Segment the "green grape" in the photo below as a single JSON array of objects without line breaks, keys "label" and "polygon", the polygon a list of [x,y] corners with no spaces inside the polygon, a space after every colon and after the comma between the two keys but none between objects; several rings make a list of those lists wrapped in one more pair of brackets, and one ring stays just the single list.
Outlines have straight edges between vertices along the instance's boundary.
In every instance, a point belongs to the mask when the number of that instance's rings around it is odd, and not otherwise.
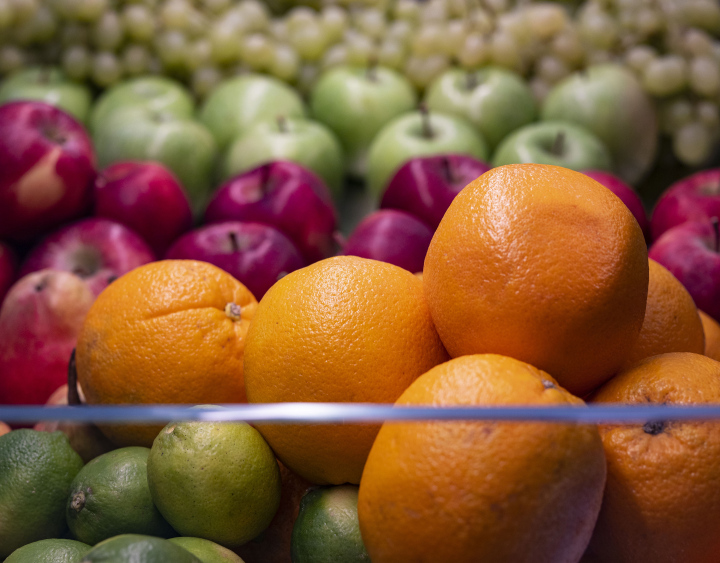
[{"label": "green grape", "polygon": [[273,21],[269,26],[269,34],[275,39],[279,41],[287,41],[289,34],[289,28],[286,21],[278,19]]},{"label": "green grape", "polygon": [[355,19],[355,26],[360,32],[374,39],[379,39],[383,37],[386,31],[386,23],[384,14],[380,10],[372,8],[360,11]]},{"label": "green grape", "polygon": [[439,50],[445,37],[443,26],[437,23],[424,24],[416,32],[412,38],[410,45],[412,53],[416,56],[421,58],[430,56]]},{"label": "green grape", "polygon": [[550,52],[565,62],[570,68],[575,68],[581,65],[585,56],[585,50],[578,34],[574,29],[567,29],[554,37],[550,45]]},{"label": "green grape", "polygon": [[11,0],[0,0],[0,30],[9,27],[13,23],[14,17],[14,9],[10,1]]},{"label": "green grape", "polygon": [[290,43],[302,59],[309,61],[315,61],[321,58],[326,46],[325,36],[319,23],[314,21],[308,24],[303,27],[291,29],[290,34],[288,39]]},{"label": "green grape", "polygon": [[329,44],[339,42],[342,38],[344,32],[348,25],[348,16],[346,11],[340,7],[331,5],[324,8],[320,15],[320,24]]},{"label": "green grape", "polygon": [[149,65],[151,56],[148,48],[144,45],[134,44],[130,44],[123,49],[121,57],[121,63],[125,74],[129,76],[135,76],[145,74],[149,69]]},{"label": "green grape", "polygon": [[546,55],[537,60],[536,66],[536,72],[543,80],[552,85],[558,82],[563,78],[570,74],[570,70],[564,62],[557,57],[550,55]]},{"label": "green grape", "polygon": [[19,48],[13,45],[0,46],[0,74],[8,74],[21,68],[28,63],[28,59],[27,54]]},{"label": "green grape", "polygon": [[381,43],[378,52],[378,61],[380,65],[395,69],[401,69],[405,62],[406,52],[402,43],[391,40],[386,40]]},{"label": "green grape", "polygon": [[709,129],[714,132],[717,132],[718,128],[720,128],[720,109],[717,102],[713,102],[706,100],[702,100],[697,103],[696,108],[696,113],[700,122],[704,124]]},{"label": "green grape", "polygon": [[162,6],[159,13],[159,19],[163,28],[170,30],[177,30],[184,31],[188,26],[190,18],[190,12],[194,10],[191,5],[185,0],[166,0]]},{"label": "green grape", "polygon": [[207,32],[210,27],[210,23],[206,16],[193,8],[188,15],[188,22],[184,32],[189,38],[196,39],[206,36]]},{"label": "green grape", "polygon": [[52,39],[57,31],[57,24],[54,13],[46,6],[41,5],[32,17],[12,29],[12,36],[15,43],[22,47],[28,47],[32,45],[42,44]]},{"label": "green grape", "polygon": [[484,35],[489,34],[495,29],[495,22],[493,16],[488,12],[481,9],[477,9],[470,13],[468,18],[469,25],[472,31],[480,33]]},{"label": "green grape", "polygon": [[681,57],[677,55],[669,55],[657,58],[649,63],[645,68],[642,77],[642,82],[644,87],[647,92],[654,96],[662,97],[674,94],[683,90],[686,86],[688,70],[686,61]]},{"label": "green grape", "polygon": [[420,16],[420,21],[427,24],[430,23],[444,23],[448,18],[448,11],[445,2],[442,0],[430,0],[421,11]]},{"label": "green grape", "polygon": [[444,27],[445,40],[441,44],[443,54],[450,56],[457,56],[461,51],[468,31],[466,22],[463,20],[450,20]]},{"label": "green grape", "polygon": [[420,3],[413,0],[398,0],[394,7],[394,18],[397,20],[405,20],[413,23],[418,21],[420,17]]},{"label": "green grape", "polygon": [[80,21],[87,23],[91,23],[97,21],[108,8],[109,6],[108,0],[75,0],[75,18]]},{"label": "green grape", "polygon": [[490,57],[494,64],[513,70],[519,70],[521,66],[522,62],[519,50],[517,44],[511,35],[502,31],[498,31],[492,35],[490,45]]},{"label": "green grape", "polygon": [[212,14],[220,14],[226,11],[232,4],[232,0],[202,0],[202,5],[205,10],[206,11]]},{"label": "green grape", "polygon": [[223,74],[215,66],[204,66],[195,70],[192,75],[191,82],[191,87],[195,95],[201,99],[205,98],[223,79]]},{"label": "green grape", "polygon": [[293,48],[288,45],[281,44],[277,44],[274,49],[274,56],[269,68],[270,73],[282,80],[289,82],[294,81],[300,70],[300,58]]},{"label": "green grape", "polygon": [[526,8],[527,12],[526,20],[531,33],[536,40],[545,41],[551,39],[567,27],[569,23],[568,16],[565,10],[559,5],[546,2],[534,5],[530,5]]},{"label": "green grape", "polygon": [[642,73],[645,69],[657,56],[656,50],[647,45],[638,45],[629,49],[625,54],[625,62],[629,68],[638,73]]},{"label": "green grape", "polygon": [[692,91],[701,96],[710,97],[716,96],[720,91],[720,66],[712,57],[706,56],[693,57],[689,67],[689,84]]},{"label": "green grape", "polygon": [[13,8],[14,18],[14,23],[22,23],[32,18],[35,14],[40,4],[39,0],[11,0]]},{"label": "green grape", "polygon": [[440,55],[433,55],[423,58],[415,56],[410,56],[407,60],[405,66],[405,75],[418,89],[423,90],[438,76],[447,69],[449,65],[449,61],[447,57]]},{"label": "green grape", "polygon": [[93,56],[91,72],[92,79],[99,87],[108,87],[117,82],[122,78],[122,68],[117,57],[113,53],[101,51]]},{"label": "green grape", "polygon": [[241,56],[241,46],[240,37],[232,27],[221,21],[212,26],[209,37],[213,62],[219,65],[227,65],[238,61]]},{"label": "green grape", "polygon": [[130,40],[143,43],[148,42],[154,37],[155,31],[155,21],[152,13],[148,7],[140,4],[129,4],[124,7],[121,16],[124,28]]},{"label": "green grape", "polygon": [[83,45],[87,45],[90,41],[90,28],[82,24],[71,22],[65,22],[60,31],[60,42],[62,46]]},{"label": "green grape", "polygon": [[352,65],[363,66],[367,66],[372,59],[376,58],[375,47],[373,41],[366,36],[356,32],[350,33],[346,33],[345,43],[347,47],[348,59],[348,63]]},{"label": "green grape", "polygon": [[86,47],[79,45],[74,45],[65,50],[62,54],[61,63],[63,70],[70,78],[80,81],[86,79],[91,69],[91,57]]},{"label": "green grape", "polygon": [[201,67],[208,66],[211,64],[212,58],[212,47],[209,40],[205,38],[201,38],[193,41],[188,45],[187,62],[186,66],[189,70],[193,71]]},{"label": "green grape", "polygon": [[185,64],[188,54],[188,42],[186,37],[182,31],[174,30],[170,30],[161,33],[158,37],[155,43],[155,49],[165,69],[175,69],[182,68]]},{"label": "green grape", "polygon": [[687,53],[692,56],[713,56],[714,39],[705,31],[700,29],[688,29],[684,36],[684,46]]},{"label": "green grape", "polygon": [[527,43],[532,38],[527,19],[523,11],[515,11],[500,15],[497,21],[497,27],[501,32],[510,36],[516,44],[523,45]]},{"label": "green grape", "polygon": [[[92,33],[93,43],[98,49],[106,51],[114,51],[120,46],[124,38],[124,30],[122,21],[119,15],[113,11],[106,11],[96,23],[92,27]],[[106,73],[102,76],[109,76],[111,73]],[[107,65],[108,69],[111,66]]]},{"label": "green grape", "polygon": [[348,59],[347,47],[343,44],[340,43],[332,46],[325,52],[321,61],[321,68],[324,70],[337,66],[343,65],[347,63]]},{"label": "green grape", "polygon": [[262,2],[255,0],[242,0],[238,7],[242,14],[247,26],[247,29],[251,31],[263,31],[267,30],[271,20],[270,14],[265,4]]},{"label": "green grape", "polygon": [[618,26],[613,18],[603,10],[592,8],[597,5],[591,4],[589,8],[582,11],[579,23],[579,29],[581,37],[592,47],[601,50],[608,50],[614,48],[619,38],[619,31]]},{"label": "green grape", "polygon": [[635,28],[642,36],[647,37],[651,36],[659,32],[663,29],[664,23],[662,15],[657,10],[650,8],[642,8],[637,14],[635,18]]},{"label": "green grape", "polygon": [[663,103],[660,107],[660,111],[659,115],[661,128],[663,132],[669,135],[676,133],[679,129],[693,120],[694,114],[694,110],[692,105],[688,99],[681,97]]},{"label": "green grape", "polygon": [[710,155],[712,148],[712,137],[708,128],[700,122],[693,121],[681,127],[673,137],[673,151],[677,158],[683,163],[688,166],[698,166],[704,164]]},{"label": "green grape", "polygon": [[407,46],[413,34],[413,28],[412,24],[404,20],[396,20],[390,24],[385,38],[400,42]]},{"label": "green grape", "polygon": [[317,13],[309,7],[303,6],[299,6],[294,8],[287,14],[286,19],[288,28],[291,33],[297,30],[299,30],[308,25],[312,25],[316,23]]},{"label": "green grape", "polygon": [[272,42],[264,35],[260,33],[254,33],[245,37],[242,44],[242,58],[249,66],[255,70],[263,70],[268,68],[272,62],[274,55],[274,50]]},{"label": "green grape", "polygon": [[463,68],[470,70],[480,67],[488,62],[490,55],[490,49],[483,36],[479,33],[470,33],[465,38],[462,46],[457,56],[460,64]]}]

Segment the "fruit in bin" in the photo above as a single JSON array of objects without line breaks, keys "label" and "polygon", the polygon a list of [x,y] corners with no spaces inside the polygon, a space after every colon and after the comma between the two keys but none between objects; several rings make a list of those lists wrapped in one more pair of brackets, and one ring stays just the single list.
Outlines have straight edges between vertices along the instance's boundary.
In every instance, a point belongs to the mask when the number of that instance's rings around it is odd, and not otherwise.
[{"label": "fruit in bin", "polygon": [[0,404],[44,404],[55,391],[67,381],[68,364],[85,316],[92,304],[94,297],[83,280],[70,273],[52,270],[43,270],[23,277],[10,290],[0,310],[0,376]]},{"label": "fruit in bin", "polygon": [[54,106],[70,114],[81,123],[85,123],[89,114],[92,98],[90,90],[83,84],[70,80],[63,71],[55,67],[30,67],[15,72],[4,79],[0,85],[0,105],[13,100],[34,100],[41,101]]},{"label": "fruit in bin", "polygon": [[228,178],[266,163],[279,160],[287,160],[295,162],[309,169],[322,178],[334,196],[339,196],[342,191],[343,169],[344,169],[342,148],[333,133],[321,123],[302,118],[289,118],[281,114],[277,119],[258,122],[243,135],[235,139],[229,147],[223,161],[224,178]]},{"label": "fruit in bin", "polygon": [[14,282],[16,277],[17,261],[14,253],[10,247],[7,244],[0,242],[0,307],[7,292]]},{"label": "fruit in bin", "polygon": [[172,172],[162,165],[156,162],[125,161],[110,165],[98,175],[94,188],[94,215],[113,220],[126,226],[141,236],[148,244],[157,256],[162,256],[173,242],[181,235],[192,228],[193,222],[192,210],[186,193]]},{"label": "fruit in bin", "polygon": [[[461,421],[449,424],[439,421],[384,424],[373,445],[360,483],[358,510],[360,528],[370,559],[375,563],[423,560],[430,552],[435,560],[461,562],[579,561],[591,535],[600,507],[606,475],[606,463],[598,430],[590,425]],[[492,354],[457,357],[422,374],[397,400],[396,405],[477,406],[584,406],[583,401],[564,390],[549,374],[519,360]]]},{"label": "fruit in bin", "polygon": [[417,95],[411,83],[402,75],[392,69],[372,63],[366,67],[339,66],[326,71],[319,79],[310,93],[310,107],[313,118],[325,124],[334,132],[344,149],[348,171],[352,176],[365,177],[367,161],[367,153],[375,135],[392,119],[415,108]]},{"label": "fruit in bin", "polygon": [[174,563],[201,563],[201,560],[188,551],[166,539],[151,536],[135,534],[125,534],[115,536],[96,545],[84,556],[81,563],[101,563],[135,561],[139,563],[156,563],[170,561]]},{"label": "fruit in bin", "polygon": [[340,254],[357,256],[389,263],[405,269],[413,273],[422,272],[426,253],[434,232],[424,223],[409,213],[396,210],[387,209],[377,211],[365,217],[348,238]]},{"label": "fruit in bin", "polygon": [[[278,281],[262,299],[248,333],[244,367],[248,400],[252,403],[281,402],[393,402],[416,377],[448,357],[434,328],[422,291],[422,282],[412,274],[391,264],[350,256],[340,256],[324,260],[292,273]],[[279,425],[257,424],[258,428],[283,464],[302,477],[316,484],[358,483],[366,459],[379,425]]]},{"label": "fruit in bin", "polygon": [[280,114],[288,118],[303,118],[306,112],[303,101],[293,88],[274,77],[255,74],[247,74],[228,79],[219,84],[206,99],[199,113],[200,120],[212,133],[220,150],[223,151],[229,147],[233,141],[249,132],[256,123],[275,120]]},{"label": "fruit in bin", "polygon": [[670,229],[658,238],[649,249],[649,256],[667,269],[684,285],[692,297],[697,307],[716,320],[720,320],[720,248],[720,235],[717,222],[706,221],[687,222]]},{"label": "fruit in bin", "polygon": [[450,204],[460,190],[491,168],[488,164],[471,156],[460,154],[449,154],[412,158],[401,166],[390,181],[382,197],[380,207],[385,208],[402,210],[413,214],[434,229],[437,227]]},{"label": "fruit in bin", "polygon": [[230,179],[216,190],[205,211],[204,218],[205,223],[216,223],[230,221],[258,222],[275,227],[290,238],[309,264],[334,254],[337,213],[327,186],[315,173],[296,163],[288,161],[275,161],[258,167]]},{"label": "fruit in bin", "polygon": [[533,163],[559,166],[577,171],[588,169],[610,170],[612,165],[609,151],[596,136],[584,127],[561,121],[545,121],[531,124],[518,129],[503,140],[492,158],[492,164],[497,167],[509,164]]},{"label": "fruit in bin", "polygon": [[702,311],[698,310],[703,327],[705,339],[704,355],[716,360],[720,361],[720,324],[711,317]]},{"label": "fruit in bin", "polygon": [[92,185],[95,177],[95,156],[91,140],[79,123],[65,112],[42,102],[30,101],[18,101],[0,105],[0,237],[8,239],[32,239],[66,221],[79,217],[89,209]]},{"label": "fruit in bin", "polygon": [[247,563],[232,551],[212,541],[195,537],[175,537],[169,539],[170,542],[185,549],[197,557],[203,563]]},{"label": "fruit in bin", "polygon": [[118,277],[135,268],[154,260],[155,256],[147,245],[136,233],[117,222],[101,218],[88,218],[66,226],[42,240],[29,253],[20,269],[21,276],[40,270],[49,268],[73,273],[83,279],[94,294],[98,295],[104,288]]},{"label": "fruit in bin", "polygon": [[0,512],[6,516],[2,519],[0,539],[0,558],[4,559],[17,549],[29,543],[49,538],[58,538],[67,528],[64,517],[64,508],[70,484],[83,465],[82,460],[71,447],[65,435],[59,432],[47,433],[21,428],[0,437]]},{"label": "fruit in bin", "polygon": [[[99,295],[87,316],[78,339],[76,356],[78,382],[84,392],[88,404],[196,403],[245,403],[243,360],[246,333],[258,303],[248,289],[224,271],[207,263],[188,260],[164,260],[139,267],[118,279]],[[133,425],[102,425],[101,430],[118,446],[138,445],[150,446],[159,431],[157,426]]]},{"label": "fruit in bin", "polygon": [[166,258],[177,260],[202,260],[223,269],[247,287],[257,299],[261,299],[270,287],[279,279],[291,272],[303,267],[305,263],[298,250],[289,238],[275,228],[258,223],[246,223],[233,221],[213,224],[191,231],[177,240],[167,252]]},{"label": "fruit in bin", "polygon": [[[715,421],[683,421],[650,420],[641,424],[599,426],[607,458],[608,477],[600,515],[587,552],[590,561],[600,563],[642,561],[662,563],[712,563],[720,548],[720,538],[715,531],[720,521],[720,492],[716,486],[716,469],[720,455],[720,425]],[[613,377],[590,398],[593,404],[657,405],[707,405],[720,403],[720,362],[694,353],[671,353],[648,358]]]},{"label": "fruit in bin", "polygon": [[536,103],[531,89],[519,74],[500,67],[486,67],[481,69],[473,70],[451,69],[438,76],[429,87],[425,95],[425,102],[430,110],[462,117],[476,127],[486,141],[490,150],[494,150],[505,137],[515,130],[534,121],[537,115]]},{"label": "fruit in bin", "polygon": [[30,543],[23,546],[16,550],[6,559],[4,563],[39,563],[37,562],[62,563],[80,561],[82,558],[92,547],[81,542],[69,539],[46,539]]},{"label": "fruit in bin", "polygon": [[698,172],[673,184],[661,196],[654,207],[651,219],[651,227],[654,241],[671,228],[688,221],[706,221],[714,217],[720,217],[720,168],[715,168]]},{"label": "fruit in bin", "polygon": [[555,86],[544,101],[541,113],[542,120],[567,121],[583,126],[597,136],[610,151],[614,172],[627,183],[634,184],[647,174],[655,161],[659,136],[657,116],[652,102],[632,72],[616,64],[603,64],[591,66],[566,78]]},{"label": "fruit in bin", "polygon": [[5,423],[0,421],[0,436],[1,436],[10,432],[11,430],[10,426]]},{"label": "fruit in bin", "polygon": [[549,372],[570,392],[582,397],[618,371],[638,337],[645,313],[649,278],[647,249],[640,227],[626,206],[606,188],[579,172],[549,165],[527,164],[493,168],[465,188],[453,201],[436,231],[427,253],[423,275],[423,286],[436,328],[451,357],[480,353],[502,354],[527,362]]},{"label": "fruit in bin", "polygon": [[483,160],[489,156],[486,142],[467,121],[457,117],[440,113],[430,113],[422,106],[420,111],[412,112],[394,119],[379,132],[373,141],[368,154],[367,175],[368,187],[371,193],[379,199],[397,170],[407,161],[416,157],[456,153],[465,154]]}]

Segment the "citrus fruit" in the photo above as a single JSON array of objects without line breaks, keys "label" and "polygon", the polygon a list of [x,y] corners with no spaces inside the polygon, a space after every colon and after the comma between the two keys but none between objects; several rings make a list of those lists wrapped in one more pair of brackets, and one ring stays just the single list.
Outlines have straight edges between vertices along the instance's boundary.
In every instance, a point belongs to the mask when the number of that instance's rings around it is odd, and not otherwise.
[{"label": "citrus fruit", "polygon": [[341,486],[315,488],[307,493],[302,499],[298,516],[293,529],[291,558],[293,563],[349,563],[370,561],[361,536],[357,515],[358,487],[353,485],[339,485]]},{"label": "citrus fruit", "polygon": [[647,357],[670,352],[690,352],[702,354],[705,348],[703,325],[692,297],[680,282],[665,268],[650,258],[649,263],[649,282],[646,309],[642,327],[639,336],[625,362],[626,368]]},{"label": "citrus fruit", "polygon": [[168,424],[155,439],[148,461],[148,481],[153,501],[166,519],[180,535],[207,539],[231,548],[241,545],[256,536],[268,526],[279,506],[281,485],[279,470],[274,454],[257,430],[245,423],[184,422]]},{"label": "citrus fruit", "polygon": [[[245,358],[245,379],[249,402],[369,402],[392,403],[416,377],[448,358],[435,329],[423,293],[421,280],[406,270],[390,264],[352,256],[341,256],[324,260],[292,273],[278,281],[263,298],[248,334]],[[280,460],[295,473],[316,484],[358,483],[368,453],[380,425],[262,425],[257,426]]]},{"label": "citrus fruit", "polygon": [[698,310],[704,331],[705,339],[705,346],[704,355],[720,361],[720,324],[711,317],[702,311]]},{"label": "citrus fruit", "polygon": [[452,357],[481,353],[497,353],[520,359],[552,374],[570,392],[583,396],[618,371],[638,336],[643,321],[648,287],[647,250],[641,229],[629,210],[611,191],[585,175],[558,166],[523,164],[493,168],[465,187],[453,201],[437,229],[426,256],[423,282],[431,313],[441,339]]},{"label": "citrus fruit", "polygon": [[103,454],[86,464],[75,477],[71,485],[65,512],[68,525],[75,538],[91,545],[120,534],[141,534],[165,537],[175,535],[174,531],[164,519],[153,503],[148,485],[147,472],[147,462],[150,450],[143,447],[125,447]]},{"label": "citrus fruit", "polygon": [[240,557],[230,550],[220,545],[206,539],[190,537],[176,537],[168,539],[171,542],[185,549],[197,557],[203,563],[244,563]]},{"label": "citrus fruit", "polygon": [[[139,267],[116,280],[99,295],[85,319],[77,344],[77,366],[78,380],[89,404],[156,403],[229,403],[245,401],[243,378],[243,353],[246,333],[257,302],[243,285],[221,269],[203,262],[166,260]],[[160,427],[139,425],[108,425],[100,428],[118,446],[137,445],[150,447]]]},{"label": "citrus fruit", "polygon": [[[720,552],[720,475],[720,424],[716,421],[669,421],[661,420],[629,425],[601,426],[600,430],[607,458],[608,478],[600,516],[588,551],[589,560],[598,563],[633,563],[649,561],[656,563],[716,563]],[[714,404],[720,402],[720,363],[708,357],[691,353],[669,353],[648,358],[615,376],[595,393],[590,400],[595,403],[652,404]]]},{"label": "citrus fruit", "polygon": [[[595,426],[571,424],[431,421],[383,424],[370,453],[359,488],[358,515],[363,539],[372,563],[424,561],[515,563],[553,563],[578,561],[589,541],[600,506],[606,471],[602,443]],[[563,389],[548,374],[524,362],[507,357],[489,354],[463,356],[439,365],[418,378],[399,398],[396,405],[486,405],[583,406],[584,402]]]},{"label": "citrus fruit", "polygon": [[92,548],[88,545],[75,540],[65,539],[45,539],[28,544],[16,550],[6,559],[4,563],[77,563],[87,551]]},{"label": "citrus fruit", "polygon": [[81,458],[71,447],[66,436],[60,432],[47,433],[21,428],[0,437],[0,561],[20,547],[39,540],[60,536],[66,529],[64,509],[71,482],[83,465]]},{"label": "citrus fruit", "polygon": [[188,551],[181,547],[172,543],[166,539],[142,535],[128,534],[113,537],[101,542],[92,548],[82,559],[79,563],[202,563],[198,558]]}]

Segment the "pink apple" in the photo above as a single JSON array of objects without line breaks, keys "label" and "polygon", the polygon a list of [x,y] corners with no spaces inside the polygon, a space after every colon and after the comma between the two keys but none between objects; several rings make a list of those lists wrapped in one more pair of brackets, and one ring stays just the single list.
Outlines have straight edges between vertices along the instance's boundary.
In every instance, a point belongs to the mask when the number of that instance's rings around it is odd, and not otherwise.
[{"label": "pink apple", "polygon": [[387,209],[374,212],[363,219],[348,239],[342,251],[343,255],[353,255],[386,262],[399,266],[413,273],[422,272],[426,253],[434,233],[426,224],[407,212]]},{"label": "pink apple", "polygon": [[169,259],[189,259],[206,261],[228,272],[247,287],[259,301],[265,293],[279,278],[306,265],[302,256],[291,240],[275,228],[257,223],[225,222],[210,225],[190,232],[181,237],[169,250],[165,257]]},{"label": "pink apple", "polygon": [[41,241],[30,253],[21,268],[21,275],[48,268],[71,272],[84,279],[93,293],[97,295],[113,280],[135,268],[154,260],[156,256],[138,234],[119,223],[107,219],[91,218],[77,222],[65,227]]},{"label": "pink apple", "polygon": [[50,105],[35,101],[18,101],[0,105],[0,238],[31,239],[67,221],[82,216],[90,207],[92,186],[95,176],[95,157],[91,140],[81,125],[67,113]]},{"label": "pink apple", "polygon": [[673,184],[665,191],[656,204],[651,217],[651,227],[653,238],[656,239],[666,231],[671,228],[687,221],[702,221],[714,217],[720,217],[720,168],[714,168],[696,173]]},{"label": "pink apple", "polygon": [[17,264],[15,256],[11,248],[7,245],[1,242],[0,243],[0,307],[7,292],[15,280]]},{"label": "pink apple", "polygon": [[55,390],[66,382],[69,359],[86,314],[94,300],[94,296],[84,281],[71,273],[53,270],[43,270],[23,277],[11,288],[0,310],[0,404],[44,404]]},{"label": "pink apple", "polygon": [[229,221],[244,221],[261,223],[273,226],[289,237],[301,252],[308,264],[331,256],[335,251],[334,233],[337,226],[337,216],[329,190],[316,174],[296,163],[287,161],[274,161],[234,177],[220,187],[206,209],[205,222],[210,223]]},{"label": "pink apple", "polygon": [[628,185],[618,177],[608,172],[597,170],[586,170],[582,172],[603,185],[620,198],[636,219],[642,230],[647,244],[650,244],[650,227],[646,212],[641,199],[634,189]]},{"label": "pink apple", "polygon": [[414,215],[435,229],[458,192],[471,182],[491,168],[491,166],[468,155],[452,154],[412,158],[399,169],[391,180],[381,200],[381,207],[406,211]]},{"label": "pink apple", "polygon": [[128,227],[141,236],[158,256],[162,256],[178,237],[193,227],[193,217],[188,197],[174,174],[160,163],[152,162],[125,161],[111,165],[99,174],[94,185],[95,216],[111,219]]},{"label": "pink apple", "polygon": [[697,307],[720,322],[720,234],[718,228],[717,219],[711,220],[685,222],[666,231],[654,242],[649,251],[649,257],[664,266],[683,284],[693,298]]}]

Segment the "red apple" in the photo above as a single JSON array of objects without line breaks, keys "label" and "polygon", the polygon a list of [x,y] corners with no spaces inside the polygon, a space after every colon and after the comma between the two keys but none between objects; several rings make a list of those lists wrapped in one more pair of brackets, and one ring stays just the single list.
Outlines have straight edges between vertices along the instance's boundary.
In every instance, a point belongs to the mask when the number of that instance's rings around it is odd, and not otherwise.
[{"label": "red apple", "polygon": [[381,200],[381,207],[407,211],[422,220],[435,230],[444,214],[458,192],[471,182],[491,168],[491,166],[468,155],[451,154],[413,158],[400,167],[391,180]]},{"label": "red apple", "polygon": [[683,284],[693,298],[697,307],[720,322],[720,235],[716,218],[712,220],[685,222],[666,231],[654,242],[649,251],[649,257],[664,266]]},{"label": "red apple", "polygon": [[720,168],[715,168],[696,173],[673,184],[665,191],[656,204],[651,217],[651,229],[654,240],[670,228],[688,221],[705,221],[712,217],[720,217]]},{"label": "red apple", "polygon": [[1,306],[7,292],[15,280],[16,274],[16,269],[17,265],[15,256],[11,248],[7,245],[1,242],[0,243],[0,304]]},{"label": "red apple", "polygon": [[163,255],[174,241],[193,226],[193,217],[188,197],[176,177],[160,163],[152,162],[125,161],[111,165],[99,174],[94,185],[95,216],[111,219],[128,227],[141,236],[158,256]]},{"label": "red apple", "polygon": [[618,177],[608,172],[597,170],[586,170],[582,172],[603,185],[620,198],[636,219],[642,230],[647,244],[649,244],[651,239],[650,227],[646,212],[641,199],[634,189],[627,184]]},{"label": "red apple", "polygon": [[337,214],[332,202],[331,194],[324,183],[316,174],[296,163],[287,161],[274,161],[234,177],[220,187],[210,202],[205,213],[205,222],[210,223],[229,221],[242,221],[263,223],[274,227],[281,231],[293,241],[308,264],[331,256],[335,251],[334,233],[337,226]]},{"label": "red apple", "polygon": [[22,277],[9,291],[0,311],[0,404],[44,404],[55,390],[67,381],[68,362],[86,314],[94,300],[94,296],[82,279],[70,273],[52,270],[44,270]]},{"label": "red apple", "polygon": [[18,101],[0,105],[0,238],[31,239],[69,220],[80,217],[89,209],[95,172],[95,157],[91,140],[81,125],[67,113],[50,105],[35,101]]},{"label": "red apple", "polygon": [[386,262],[396,265],[414,273],[422,272],[426,253],[434,233],[426,224],[407,212],[387,209],[374,212],[363,219],[348,239],[342,251],[343,255],[353,255]]},{"label": "red apple", "polygon": [[135,268],[154,260],[155,256],[149,247],[136,233],[119,223],[107,219],[97,218],[89,218],[72,224],[43,239],[30,253],[21,268],[21,275],[48,268],[72,272],[85,280],[93,293],[97,295],[113,280]]},{"label": "red apple", "polygon": [[203,227],[185,234],[171,247],[166,255],[166,259],[190,259],[208,262],[228,272],[247,287],[259,301],[265,293],[278,279],[291,272],[305,266],[302,256],[291,240],[275,228],[258,223],[224,222]]}]

